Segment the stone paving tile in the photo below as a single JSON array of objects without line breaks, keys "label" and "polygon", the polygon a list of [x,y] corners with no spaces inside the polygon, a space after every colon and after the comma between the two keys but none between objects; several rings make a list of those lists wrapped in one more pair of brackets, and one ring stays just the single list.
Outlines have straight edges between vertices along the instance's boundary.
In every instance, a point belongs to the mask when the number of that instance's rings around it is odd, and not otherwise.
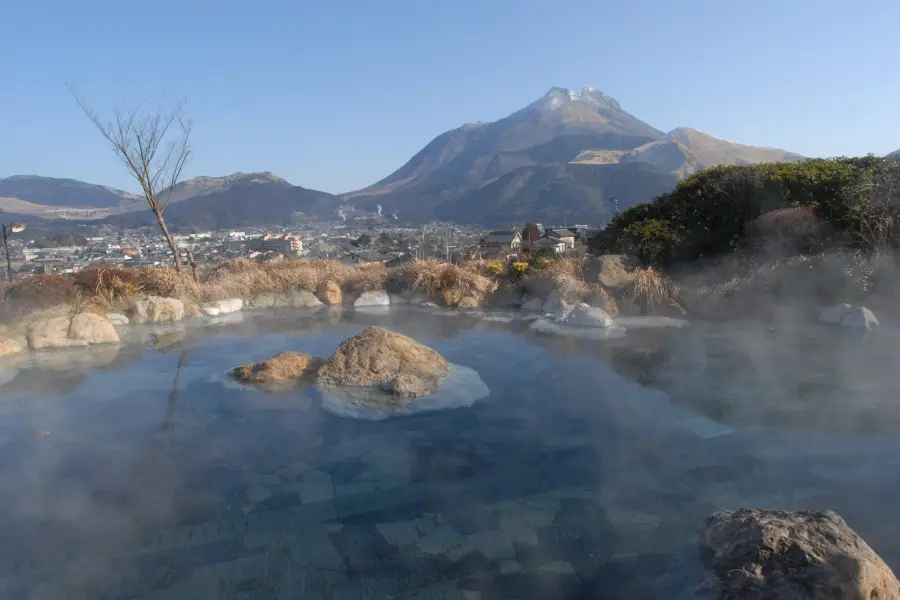
[{"label": "stone paving tile", "polygon": [[499,530],[489,530],[483,531],[467,536],[469,546],[474,550],[480,552],[490,559],[498,559],[515,558],[516,554],[516,550],[509,539],[503,532]]},{"label": "stone paving tile", "polygon": [[517,561],[511,560],[504,560],[499,562],[499,570],[502,575],[506,575],[519,573],[523,571],[522,567]]},{"label": "stone paving tile", "polygon": [[291,564],[285,571],[279,584],[277,600],[330,600],[333,596],[334,589],[348,586],[348,576],[343,572],[309,568]]},{"label": "stone paving tile", "polygon": [[300,484],[299,491],[300,497],[303,504],[308,504],[333,500],[335,496],[335,491],[330,472],[318,471],[313,470],[303,473]]},{"label": "stone paving tile", "polygon": [[402,521],[404,522],[382,523],[375,526],[388,543],[397,546],[415,544],[419,539],[419,534],[414,521]]},{"label": "stone paving tile", "polygon": [[418,541],[419,548],[423,553],[432,555],[443,554],[455,548],[462,546],[466,543],[466,539],[459,534],[450,524],[443,524],[437,526],[434,530],[424,534]]},{"label": "stone paving tile", "polygon": [[[556,599],[607,598],[607,595],[586,595],[585,586],[577,576],[571,575],[561,575],[553,573],[523,573],[501,575],[483,583],[480,590],[485,598],[492,600],[537,600]],[[634,596],[635,599],[644,597]]]},{"label": "stone paving tile", "polygon": [[190,547],[243,535],[246,528],[246,519],[243,516],[209,522],[197,525],[161,531],[143,538],[134,554],[153,553],[181,548]]},{"label": "stone paving tile", "polygon": [[428,510],[430,491],[426,484],[412,484],[393,490],[384,491],[380,490],[372,493],[351,495],[338,498],[334,501],[334,506],[340,520],[346,523],[379,522],[407,520]]},{"label": "stone paving tile", "polygon": [[330,537],[338,553],[342,558],[348,569],[352,571],[397,568],[401,566],[399,548],[388,543],[374,525],[345,524],[341,531],[331,534]]},{"label": "stone paving tile", "polygon": [[293,564],[304,567],[340,571],[345,570],[346,566],[344,560],[333,542],[332,536],[341,533],[329,534],[324,525],[307,525],[296,529],[285,536],[284,542]]},{"label": "stone paving tile", "polygon": [[408,594],[426,586],[436,583],[428,573],[422,570],[407,568],[392,567],[366,570],[360,573],[354,573],[344,582],[330,590],[329,600],[384,600],[392,598],[404,598],[403,594]]},{"label": "stone paving tile", "polygon": [[345,484],[335,486],[335,496],[339,498],[346,496],[376,492],[379,488],[378,482],[372,481],[362,481]]},{"label": "stone paving tile", "polygon": [[501,514],[499,520],[499,528],[508,538],[513,543],[531,546],[537,546],[539,542],[537,531],[520,515],[516,514]]},{"label": "stone paving tile", "polygon": [[308,526],[319,524],[338,519],[332,503],[318,503],[309,505],[296,506],[278,510],[261,511],[252,513],[246,517],[243,538],[248,548],[262,548],[270,546],[293,532]]},{"label": "stone paving tile", "polygon": [[576,575],[575,571],[571,564],[565,561],[554,561],[540,567],[541,572],[558,574],[561,575]]},{"label": "stone paving tile", "polygon": [[455,583],[440,583],[416,590],[402,596],[403,600],[464,600],[464,596],[456,587]]}]

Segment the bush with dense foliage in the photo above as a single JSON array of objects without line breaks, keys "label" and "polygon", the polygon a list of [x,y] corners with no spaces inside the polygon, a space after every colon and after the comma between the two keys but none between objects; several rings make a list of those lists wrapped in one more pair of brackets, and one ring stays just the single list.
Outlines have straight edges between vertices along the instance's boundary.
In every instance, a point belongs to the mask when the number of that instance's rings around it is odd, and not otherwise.
[{"label": "bush with dense foliage", "polygon": [[[645,264],[665,265],[724,254],[746,247],[754,228],[787,227],[808,243],[828,232],[833,242],[863,246],[894,243],[893,223],[900,215],[900,160],[867,156],[859,158],[814,159],[796,163],[770,163],[753,166],[720,166],[701,171],[682,181],[671,191],[656,198],[653,202],[631,207],[615,218],[608,228],[590,242],[593,252],[624,252],[636,254]],[[797,208],[807,210],[783,213],[773,212]]]}]

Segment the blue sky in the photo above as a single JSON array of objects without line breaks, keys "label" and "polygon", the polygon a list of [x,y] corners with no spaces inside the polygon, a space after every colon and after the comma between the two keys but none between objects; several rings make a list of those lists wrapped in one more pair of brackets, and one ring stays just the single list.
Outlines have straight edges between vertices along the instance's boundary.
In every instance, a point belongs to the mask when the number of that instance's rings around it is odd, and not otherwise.
[{"label": "blue sky", "polygon": [[900,148],[900,79],[898,72],[900,1],[872,0],[856,4],[842,0],[632,0],[628,2],[523,0],[296,0],[292,1],[122,0],[10,2],[0,3],[0,175],[29,174],[74,178],[135,191],[135,186],[64,87],[70,80],[90,103],[104,114],[122,101],[187,99],[186,113],[195,120],[194,156],[185,176],[271,170],[297,185],[333,192],[354,190],[388,175],[438,134],[467,122],[496,120],[522,107],[556,85],[575,88],[591,85],[616,98],[627,111],[663,131],[686,125],[740,143],[774,146],[816,156],[882,154]]}]

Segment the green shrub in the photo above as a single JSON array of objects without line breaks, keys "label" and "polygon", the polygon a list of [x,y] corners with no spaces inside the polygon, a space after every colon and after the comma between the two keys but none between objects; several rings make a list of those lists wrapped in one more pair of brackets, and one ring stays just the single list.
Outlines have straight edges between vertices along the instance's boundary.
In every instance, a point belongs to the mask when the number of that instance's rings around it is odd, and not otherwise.
[{"label": "green shrub", "polygon": [[720,166],[701,171],[683,180],[671,191],[656,198],[650,203],[629,208],[615,218],[607,229],[591,241],[591,249],[596,252],[634,252],[647,264],[667,264],[723,254],[739,249],[747,243],[751,225],[763,215],[779,210],[804,207],[810,211],[814,220],[824,225],[836,241],[872,246],[893,241],[893,221],[900,218],[900,197],[893,198],[894,190],[900,190],[900,161],[867,156],[859,158],[814,159],[796,163],[769,163],[752,166]]}]

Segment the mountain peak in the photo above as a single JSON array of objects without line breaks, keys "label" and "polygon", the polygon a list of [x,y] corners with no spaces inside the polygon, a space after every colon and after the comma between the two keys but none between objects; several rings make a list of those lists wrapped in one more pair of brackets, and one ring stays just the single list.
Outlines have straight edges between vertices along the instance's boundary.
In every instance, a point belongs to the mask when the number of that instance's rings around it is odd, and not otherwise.
[{"label": "mountain peak", "polygon": [[620,104],[612,97],[595,88],[588,86],[583,87],[579,92],[558,86],[554,86],[536,103],[541,108],[557,109],[574,103],[578,103],[601,108],[608,108],[616,110],[621,110]]}]

